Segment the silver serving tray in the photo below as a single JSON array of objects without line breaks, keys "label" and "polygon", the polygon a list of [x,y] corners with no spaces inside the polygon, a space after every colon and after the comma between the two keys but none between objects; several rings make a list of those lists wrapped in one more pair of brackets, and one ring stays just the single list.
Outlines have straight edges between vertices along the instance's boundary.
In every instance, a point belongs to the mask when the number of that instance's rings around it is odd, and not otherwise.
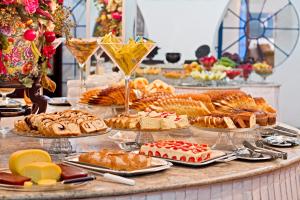
[{"label": "silver serving tray", "polygon": [[226,159],[228,156],[225,152],[217,150],[210,150],[212,151],[211,158],[208,160],[201,162],[196,162],[194,163],[185,161],[175,160],[165,158],[161,158],[163,159],[170,162],[177,164],[193,167],[199,167],[208,165],[216,162],[220,160]]},{"label": "silver serving tray", "polygon": [[104,173],[109,173],[121,176],[125,176],[126,177],[140,175],[152,173],[162,171],[168,169],[172,166],[172,163],[159,158],[152,158],[151,164],[152,166],[148,168],[138,170],[130,171],[122,171],[114,170],[91,164],[79,162],[79,155],[75,155],[75,156],[66,157],[63,162],[67,164],[75,166],[86,169],[92,171]]},{"label": "silver serving tray", "polygon": [[252,157],[240,156],[236,156],[238,160],[251,161],[261,161],[272,160],[273,158],[269,155],[267,155],[263,154],[263,157],[257,157],[259,158]]},{"label": "silver serving tray", "polygon": [[[67,184],[62,184],[61,182],[57,182],[57,184],[50,186],[42,186],[33,184],[32,186],[24,186],[14,185],[4,184],[0,184],[0,190],[16,191],[25,192],[39,192],[50,191],[67,190],[74,189],[88,184],[91,181],[88,181],[84,182],[75,183]],[[9,169],[1,169],[0,171],[3,172],[8,172],[10,173]]]}]

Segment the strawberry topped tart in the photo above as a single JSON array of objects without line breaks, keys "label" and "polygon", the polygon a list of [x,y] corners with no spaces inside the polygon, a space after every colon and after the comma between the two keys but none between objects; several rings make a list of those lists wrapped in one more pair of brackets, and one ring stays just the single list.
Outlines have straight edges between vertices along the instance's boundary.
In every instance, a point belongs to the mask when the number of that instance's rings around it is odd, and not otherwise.
[{"label": "strawberry topped tart", "polygon": [[192,162],[192,163],[205,161],[209,159],[211,155],[211,151],[207,144],[195,144],[188,142],[175,140],[171,140],[169,141],[159,141],[142,145],[141,149],[140,150],[140,154],[157,157],[160,157],[174,160],[178,160],[186,162]]}]

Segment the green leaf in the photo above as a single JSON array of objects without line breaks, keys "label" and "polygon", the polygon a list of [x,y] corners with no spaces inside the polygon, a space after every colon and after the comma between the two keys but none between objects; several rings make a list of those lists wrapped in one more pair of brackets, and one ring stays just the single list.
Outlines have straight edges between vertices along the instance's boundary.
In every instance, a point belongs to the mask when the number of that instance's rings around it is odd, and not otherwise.
[{"label": "green leaf", "polygon": [[30,88],[31,88],[34,82],[32,79],[33,78],[26,77],[20,80],[20,81],[25,87]]}]

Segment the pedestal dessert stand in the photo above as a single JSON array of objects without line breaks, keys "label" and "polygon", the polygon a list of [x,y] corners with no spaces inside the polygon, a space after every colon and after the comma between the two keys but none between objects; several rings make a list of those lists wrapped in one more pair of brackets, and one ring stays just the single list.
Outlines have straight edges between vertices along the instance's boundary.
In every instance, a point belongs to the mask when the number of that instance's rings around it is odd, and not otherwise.
[{"label": "pedestal dessert stand", "polygon": [[[61,136],[57,137],[53,136],[54,137],[40,135],[35,133],[27,133],[19,132],[15,130],[12,130],[13,133],[20,136],[25,137],[29,137],[33,138],[42,139],[43,140],[43,144],[42,145],[49,153],[54,155],[57,156],[58,160],[64,159],[63,158],[67,155],[69,155],[76,152],[72,145],[70,141],[71,139],[75,139],[87,137],[93,137],[102,135],[110,132],[111,130],[112,129],[108,128],[104,131],[100,131],[92,134],[84,134],[77,136]],[[45,140],[50,140],[50,145],[48,146],[47,147],[44,143],[44,139]]]},{"label": "pedestal dessert stand", "polygon": [[243,135],[244,137],[248,137],[249,135],[256,134],[256,131],[258,127],[248,128],[224,129],[220,128],[207,128],[195,127],[198,129],[202,131],[212,132],[213,133],[217,133],[218,136],[217,137],[216,142],[212,145],[212,149],[219,150],[229,151],[233,151],[238,149],[238,145],[236,141],[235,140],[238,134],[239,136]]},{"label": "pedestal dessert stand", "polygon": [[[113,129],[119,132],[116,133],[123,132],[133,132],[135,133],[135,137],[133,141],[122,142],[121,144],[121,148],[127,151],[133,151],[140,148],[143,144],[154,142],[156,139],[155,134],[159,134],[159,140],[168,140],[176,138],[183,138],[185,139],[192,136],[193,135],[188,126],[185,128],[172,129],[164,130],[150,130],[130,129]],[[116,140],[121,140],[125,139],[126,141],[126,138],[117,138],[116,139],[114,135],[111,135],[110,138]]]}]

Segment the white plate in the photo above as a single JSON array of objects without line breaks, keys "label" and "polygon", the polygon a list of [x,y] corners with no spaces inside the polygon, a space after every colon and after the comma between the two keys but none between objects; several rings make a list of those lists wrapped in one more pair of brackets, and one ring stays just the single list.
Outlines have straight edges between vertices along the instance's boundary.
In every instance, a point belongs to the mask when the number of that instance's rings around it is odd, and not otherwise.
[{"label": "white plate", "polygon": [[[68,184],[63,184],[60,182],[57,183],[57,184],[50,186],[42,186],[33,184],[33,185],[29,187],[27,186],[14,185],[4,184],[0,184],[0,190],[18,191],[27,192],[36,192],[51,191],[66,190],[73,189],[78,187],[83,186],[87,184],[92,181],[85,181],[87,182],[83,182]],[[11,172],[7,169],[2,169],[1,172]]]},{"label": "white plate", "polygon": [[90,164],[86,163],[79,162],[79,155],[74,155],[76,156],[66,157],[63,162],[75,166],[89,170],[97,172],[105,173],[109,173],[122,176],[132,176],[145,174],[152,173],[165,170],[170,168],[172,165],[173,164],[169,162],[159,158],[152,158],[151,165],[153,165],[149,168],[142,169],[138,170],[130,171],[122,171],[114,170],[95,165]]}]

